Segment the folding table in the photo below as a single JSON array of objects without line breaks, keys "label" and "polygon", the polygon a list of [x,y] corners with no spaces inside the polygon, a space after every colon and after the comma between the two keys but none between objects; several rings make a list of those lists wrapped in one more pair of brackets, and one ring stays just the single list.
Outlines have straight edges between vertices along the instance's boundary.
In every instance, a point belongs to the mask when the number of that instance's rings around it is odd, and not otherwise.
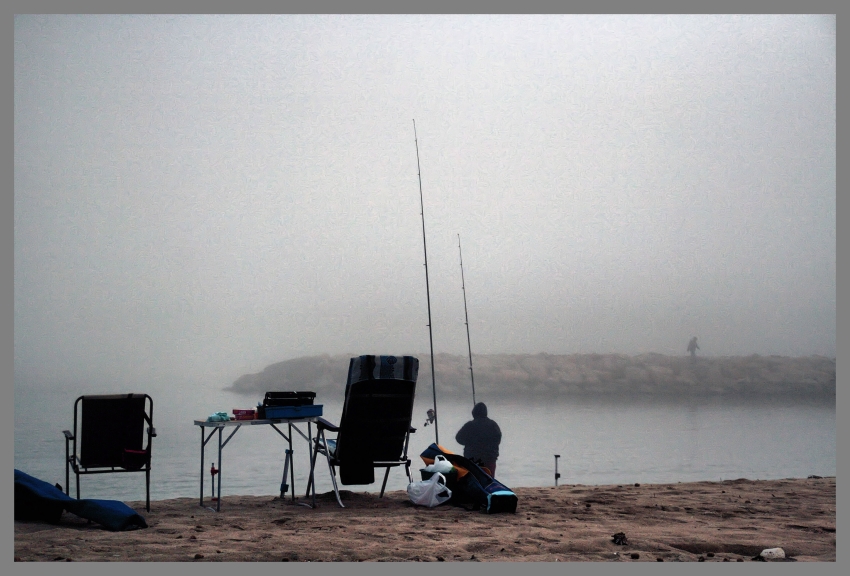
[{"label": "folding table", "polygon": [[[200,506],[204,506],[205,447],[214,434],[218,431],[218,457],[219,467],[218,472],[219,478],[216,511],[220,511],[221,502],[222,450],[238,430],[244,426],[252,427],[257,426],[270,426],[282,436],[288,444],[283,474],[281,498],[285,497],[284,486],[288,471],[290,478],[289,487],[291,488],[292,500],[295,501],[294,472],[294,463],[292,457],[292,447],[293,429],[308,443],[308,454],[310,454],[312,431],[312,423],[318,422],[319,416],[312,417],[286,418],[244,420],[234,420],[215,422],[204,420],[195,420],[194,425],[199,426],[201,433],[200,500]],[[316,508],[316,500],[315,485],[312,466],[308,486],[312,486],[312,507]],[[223,432],[225,428],[233,428],[229,435],[223,440]],[[286,425],[288,430],[288,435],[278,428],[277,424]],[[307,435],[297,425],[307,423]],[[205,434],[208,428],[210,433]]]}]

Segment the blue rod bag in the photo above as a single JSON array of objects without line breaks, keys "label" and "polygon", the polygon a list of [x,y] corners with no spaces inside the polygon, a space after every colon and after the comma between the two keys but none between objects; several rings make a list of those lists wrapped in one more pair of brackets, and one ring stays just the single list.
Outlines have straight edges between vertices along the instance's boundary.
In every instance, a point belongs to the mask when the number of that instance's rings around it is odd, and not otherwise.
[{"label": "blue rod bag", "polygon": [[85,499],[78,500],[67,495],[56,487],[44,481],[31,476],[15,468],[14,503],[14,520],[44,521],[42,522],[58,523],[64,510],[97,523],[109,530],[118,531],[140,528],[147,528],[147,523],[143,517],[123,502],[111,500]]}]

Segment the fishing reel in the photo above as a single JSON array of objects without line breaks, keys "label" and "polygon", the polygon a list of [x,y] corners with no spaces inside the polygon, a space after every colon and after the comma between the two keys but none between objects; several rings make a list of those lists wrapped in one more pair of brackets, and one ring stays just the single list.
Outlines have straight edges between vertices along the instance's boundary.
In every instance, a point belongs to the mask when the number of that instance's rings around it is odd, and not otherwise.
[{"label": "fishing reel", "polygon": [[426,414],[427,416],[426,422],[425,422],[423,427],[427,427],[429,424],[433,424],[435,422],[436,418],[436,414],[434,410],[432,409],[428,409]]}]

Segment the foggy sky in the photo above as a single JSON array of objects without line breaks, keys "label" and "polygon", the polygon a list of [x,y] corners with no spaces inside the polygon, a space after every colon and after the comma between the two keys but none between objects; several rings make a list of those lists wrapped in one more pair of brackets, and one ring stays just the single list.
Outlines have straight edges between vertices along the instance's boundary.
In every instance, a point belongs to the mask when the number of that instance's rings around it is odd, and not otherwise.
[{"label": "foggy sky", "polygon": [[15,20],[14,295],[15,372],[45,378],[112,379],[119,382],[201,380],[224,384],[273,362],[314,354],[428,353],[429,333],[414,119],[418,136],[435,352],[467,354],[457,234],[461,240],[472,349],[474,353],[684,353],[689,337],[697,335],[703,355],[835,355],[836,273],[835,17],[815,16],[16,16]]}]

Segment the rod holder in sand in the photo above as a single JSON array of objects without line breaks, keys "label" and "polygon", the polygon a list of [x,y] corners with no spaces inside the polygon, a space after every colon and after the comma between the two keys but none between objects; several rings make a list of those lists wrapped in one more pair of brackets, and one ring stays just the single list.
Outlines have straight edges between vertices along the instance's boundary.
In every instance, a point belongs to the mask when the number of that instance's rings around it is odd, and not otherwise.
[{"label": "rod holder in sand", "polygon": [[210,471],[212,483],[212,489],[211,494],[213,494],[210,501],[217,501],[218,497],[215,494],[215,477],[217,473],[218,475],[219,470],[215,468],[215,464],[214,461],[211,465]]},{"label": "rod holder in sand", "polygon": [[560,477],[560,473],[558,471],[558,460],[560,457],[559,453],[554,455],[555,461],[555,484],[556,488],[558,485],[558,481]]}]

